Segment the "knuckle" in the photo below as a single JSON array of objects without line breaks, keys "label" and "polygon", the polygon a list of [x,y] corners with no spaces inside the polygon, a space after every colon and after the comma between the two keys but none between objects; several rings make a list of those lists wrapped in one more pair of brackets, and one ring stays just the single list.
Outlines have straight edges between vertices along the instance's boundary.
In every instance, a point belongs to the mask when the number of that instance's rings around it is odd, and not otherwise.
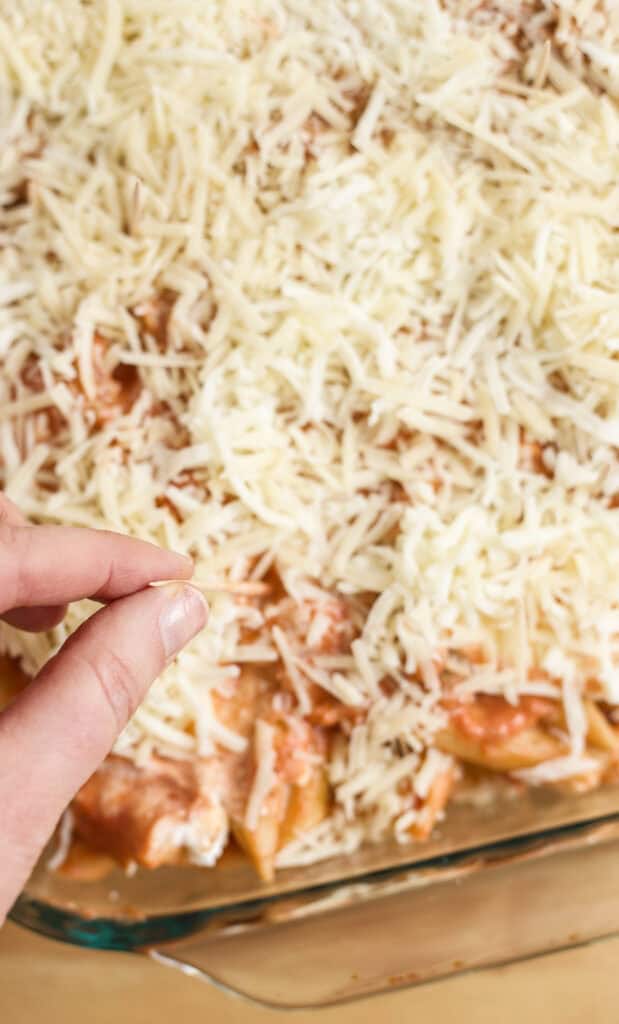
[{"label": "knuckle", "polygon": [[113,560],[106,566],[102,577],[101,582],[97,587],[96,592],[91,596],[96,600],[101,595],[111,591],[115,579],[116,571],[116,567]]},{"label": "knuckle", "polygon": [[89,663],[89,668],[104,700],[112,713],[117,731],[120,732],[136,709],[140,699],[140,686],[135,670],[129,662],[112,650],[108,650],[102,658],[98,658]]}]

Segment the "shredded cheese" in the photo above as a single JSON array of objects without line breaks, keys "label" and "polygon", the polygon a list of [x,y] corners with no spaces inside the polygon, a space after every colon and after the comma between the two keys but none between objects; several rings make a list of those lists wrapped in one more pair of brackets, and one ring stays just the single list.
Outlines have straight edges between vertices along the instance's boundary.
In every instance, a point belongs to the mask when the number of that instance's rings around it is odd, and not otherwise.
[{"label": "shredded cheese", "polygon": [[275,770],[274,727],[259,718],[256,723],[255,736],[256,770],[252,786],[247,803],[245,814],[245,826],[252,831],[257,828],[264,803],[270,792],[276,779]]},{"label": "shredded cheese", "polygon": [[[209,627],[160,679],[117,743],[117,751],[143,764],[154,751],[185,757],[208,755],[218,746],[242,753],[247,740],[216,719],[209,694],[245,662],[283,664],[303,715],[314,687],[369,715],[337,746],[328,769],[337,802],[333,817],[279,860],[298,863],[384,833],[396,819],[404,833],[416,816],[400,785],[406,772],[423,799],[443,763],[431,740],[444,723],[436,655],[477,645],[492,655],[486,665],[471,665],[459,690],[503,694],[554,693],[560,679],[572,753],[558,764],[528,771],[530,781],[568,776],[585,769],[582,693],[594,678],[609,701],[619,701],[619,467],[619,261],[617,257],[619,154],[619,8],[613,2],[447,0],[443,3],[264,0],[200,5],[190,0],[116,0],[105,3],[23,1],[5,8],[0,25],[0,237],[0,483],[35,520],[112,528],[190,553],[208,579],[260,580],[274,565],[292,602],[317,605],[305,643],[233,594],[213,594]],[[328,634],[331,595],[367,601],[346,662],[329,669],[315,653]],[[22,635],[0,624],[0,644],[34,673],[92,609],[80,603],[50,636]],[[273,772],[270,726],[257,723],[259,761],[246,821],[254,828]],[[545,667],[552,681],[531,680],[530,667]],[[379,687],[387,675],[396,689],[388,698]]]}]

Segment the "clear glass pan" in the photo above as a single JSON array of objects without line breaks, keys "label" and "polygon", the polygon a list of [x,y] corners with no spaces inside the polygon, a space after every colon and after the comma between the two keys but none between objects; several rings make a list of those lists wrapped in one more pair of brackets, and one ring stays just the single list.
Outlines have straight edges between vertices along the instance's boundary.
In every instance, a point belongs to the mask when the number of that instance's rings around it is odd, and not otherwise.
[{"label": "clear glass pan", "polygon": [[619,787],[581,796],[564,796],[539,790],[486,806],[454,805],[443,828],[427,844],[411,846],[384,844],[308,867],[280,872],[274,884],[260,883],[241,856],[227,855],[216,869],[170,868],[128,876],[119,870],[98,883],[77,883],[47,872],[44,858],[11,913],[14,921],[56,939],[90,947],[148,953],[159,961],[197,975],[262,1004],[281,1007],[308,1007],[332,1004],[489,965],[508,962],[592,940],[619,931]]}]

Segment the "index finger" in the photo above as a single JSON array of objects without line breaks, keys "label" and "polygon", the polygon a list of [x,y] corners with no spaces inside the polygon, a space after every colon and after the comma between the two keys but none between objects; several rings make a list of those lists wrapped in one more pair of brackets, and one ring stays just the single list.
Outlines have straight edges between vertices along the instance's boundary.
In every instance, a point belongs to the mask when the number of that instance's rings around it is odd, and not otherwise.
[{"label": "index finger", "polygon": [[168,579],[190,579],[194,566],[189,558],[142,541],[111,532],[59,526],[22,526],[0,521],[0,614],[10,609],[56,605],[88,597],[98,600],[109,601],[134,593],[152,582]]},{"label": "index finger", "polygon": [[[19,608],[13,610],[2,616],[5,622],[19,629],[38,632],[50,629],[62,621],[66,613],[66,604],[45,607],[37,606],[23,609]],[[18,508],[4,493],[0,492],[0,521],[15,526],[28,526],[28,521]]]}]

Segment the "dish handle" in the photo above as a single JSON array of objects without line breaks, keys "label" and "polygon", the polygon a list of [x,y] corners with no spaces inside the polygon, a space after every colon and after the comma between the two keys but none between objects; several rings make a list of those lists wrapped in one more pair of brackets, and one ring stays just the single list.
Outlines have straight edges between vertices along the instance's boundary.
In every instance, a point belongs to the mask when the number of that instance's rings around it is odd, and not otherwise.
[{"label": "dish handle", "polygon": [[253,1002],[275,1008],[305,1008],[325,1006],[446,977],[462,971],[497,965],[584,943],[619,932],[619,829],[616,823],[571,832],[567,837],[516,846],[508,855],[485,855],[428,871],[414,869],[384,880],[337,888],[329,892],[291,900],[281,899],[226,924],[218,920],[179,940],[155,945],[143,950],[160,964],[175,967]]}]

